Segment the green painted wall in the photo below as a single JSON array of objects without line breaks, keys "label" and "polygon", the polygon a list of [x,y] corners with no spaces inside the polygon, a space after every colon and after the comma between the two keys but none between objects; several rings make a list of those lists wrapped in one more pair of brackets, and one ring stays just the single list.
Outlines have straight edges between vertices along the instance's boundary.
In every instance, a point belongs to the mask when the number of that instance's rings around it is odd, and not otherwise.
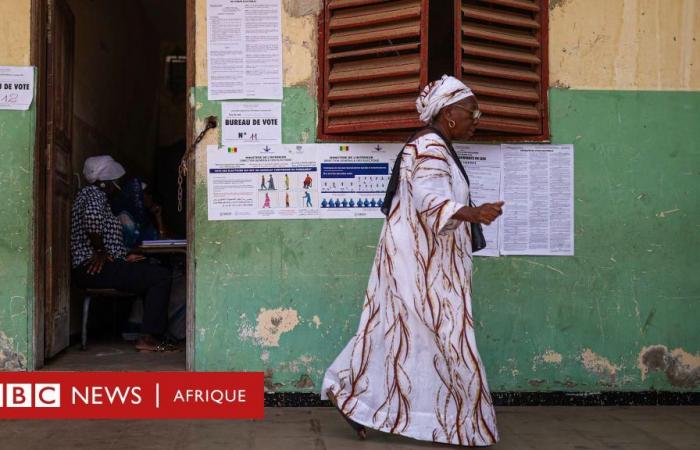
[{"label": "green painted wall", "polygon": [[35,114],[33,108],[28,111],[0,111],[0,149],[1,153],[0,176],[0,351],[0,370],[26,370],[28,362],[32,360],[29,345],[31,310],[33,306],[32,227],[33,162],[32,153],[34,138]]},{"label": "green painted wall", "polygon": [[[573,91],[553,89],[550,94],[552,134],[554,143],[575,143],[576,257],[526,257],[478,258],[475,267],[474,311],[478,326],[477,339],[493,391],[700,389],[700,317],[700,210],[698,205],[700,165],[700,92],[672,92]],[[267,370],[269,388],[284,391],[311,391],[316,390],[326,368],[355,330],[381,222],[374,220],[208,222],[206,216],[206,184],[201,177],[196,186],[196,369],[201,370]],[[314,139],[314,101],[303,88],[285,89],[284,116],[284,142]],[[219,106],[206,102],[206,88],[196,89],[198,119],[217,112]],[[283,308],[270,318],[260,310]]]}]

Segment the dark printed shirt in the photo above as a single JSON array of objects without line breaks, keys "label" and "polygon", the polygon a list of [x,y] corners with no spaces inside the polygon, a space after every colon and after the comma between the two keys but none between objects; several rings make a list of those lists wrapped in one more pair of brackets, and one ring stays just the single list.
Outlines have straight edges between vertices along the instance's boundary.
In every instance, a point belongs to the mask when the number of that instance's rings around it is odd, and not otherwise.
[{"label": "dark printed shirt", "polygon": [[72,208],[71,231],[71,244],[72,266],[77,267],[93,256],[93,249],[87,233],[101,234],[106,252],[114,259],[125,259],[126,251],[123,241],[122,226],[118,219],[112,212],[106,194],[95,186],[90,185],[82,189],[77,195]]}]

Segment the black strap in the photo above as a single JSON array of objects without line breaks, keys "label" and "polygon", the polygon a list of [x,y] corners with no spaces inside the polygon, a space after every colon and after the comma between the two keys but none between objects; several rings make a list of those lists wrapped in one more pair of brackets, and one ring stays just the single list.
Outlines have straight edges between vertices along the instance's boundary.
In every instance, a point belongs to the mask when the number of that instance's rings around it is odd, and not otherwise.
[{"label": "black strap", "polygon": [[463,175],[468,186],[470,186],[470,182],[467,173],[462,164],[453,146],[451,141],[446,137],[437,129],[433,127],[430,126],[426,127],[431,130],[436,134],[445,142],[452,157],[455,163],[462,174]]},{"label": "black strap", "polygon": [[408,139],[398,154],[394,163],[392,171],[385,195],[384,200],[380,209],[385,216],[388,216],[390,212],[392,202],[398,187],[400,176],[400,167],[405,147],[421,133],[425,131],[426,128],[422,128],[413,133]]},{"label": "black strap", "polygon": [[[398,187],[400,176],[400,167],[404,151],[406,146],[415,139],[415,137],[426,130],[430,130],[439,136],[446,144],[452,158],[469,186],[470,182],[467,174],[452,145],[451,141],[447,138],[438,130],[430,125],[418,130],[407,140],[402,149],[398,154],[393,167],[391,176],[388,184],[383,203],[380,209],[385,216],[389,216],[392,202]],[[471,206],[471,194],[468,201]]]}]

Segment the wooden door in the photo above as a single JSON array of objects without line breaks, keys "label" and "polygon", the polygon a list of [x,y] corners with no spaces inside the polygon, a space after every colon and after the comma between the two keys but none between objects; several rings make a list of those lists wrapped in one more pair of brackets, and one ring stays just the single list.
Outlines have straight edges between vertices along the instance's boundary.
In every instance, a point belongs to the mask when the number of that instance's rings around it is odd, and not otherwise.
[{"label": "wooden door", "polygon": [[45,357],[51,357],[68,346],[70,330],[70,273],[71,269],[70,246],[70,217],[72,194],[71,190],[72,130],[74,20],[72,12],[64,0],[50,0],[48,4],[49,12],[48,16],[49,24],[47,51],[47,107],[46,204],[46,246],[45,337]]}]

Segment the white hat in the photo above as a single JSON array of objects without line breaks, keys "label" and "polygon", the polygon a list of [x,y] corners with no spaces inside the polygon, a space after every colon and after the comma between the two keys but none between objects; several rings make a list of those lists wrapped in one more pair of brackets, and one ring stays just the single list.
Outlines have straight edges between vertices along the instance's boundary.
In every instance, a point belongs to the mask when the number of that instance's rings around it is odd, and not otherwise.
[{"label": "white hat", "polygon": [[83,175],[91,185],[97,181],[108,181],[115,180],[123,176],[125,173],[123,166],[117,162],[110,155],[103,155],[86,158],[84,165]]}]

